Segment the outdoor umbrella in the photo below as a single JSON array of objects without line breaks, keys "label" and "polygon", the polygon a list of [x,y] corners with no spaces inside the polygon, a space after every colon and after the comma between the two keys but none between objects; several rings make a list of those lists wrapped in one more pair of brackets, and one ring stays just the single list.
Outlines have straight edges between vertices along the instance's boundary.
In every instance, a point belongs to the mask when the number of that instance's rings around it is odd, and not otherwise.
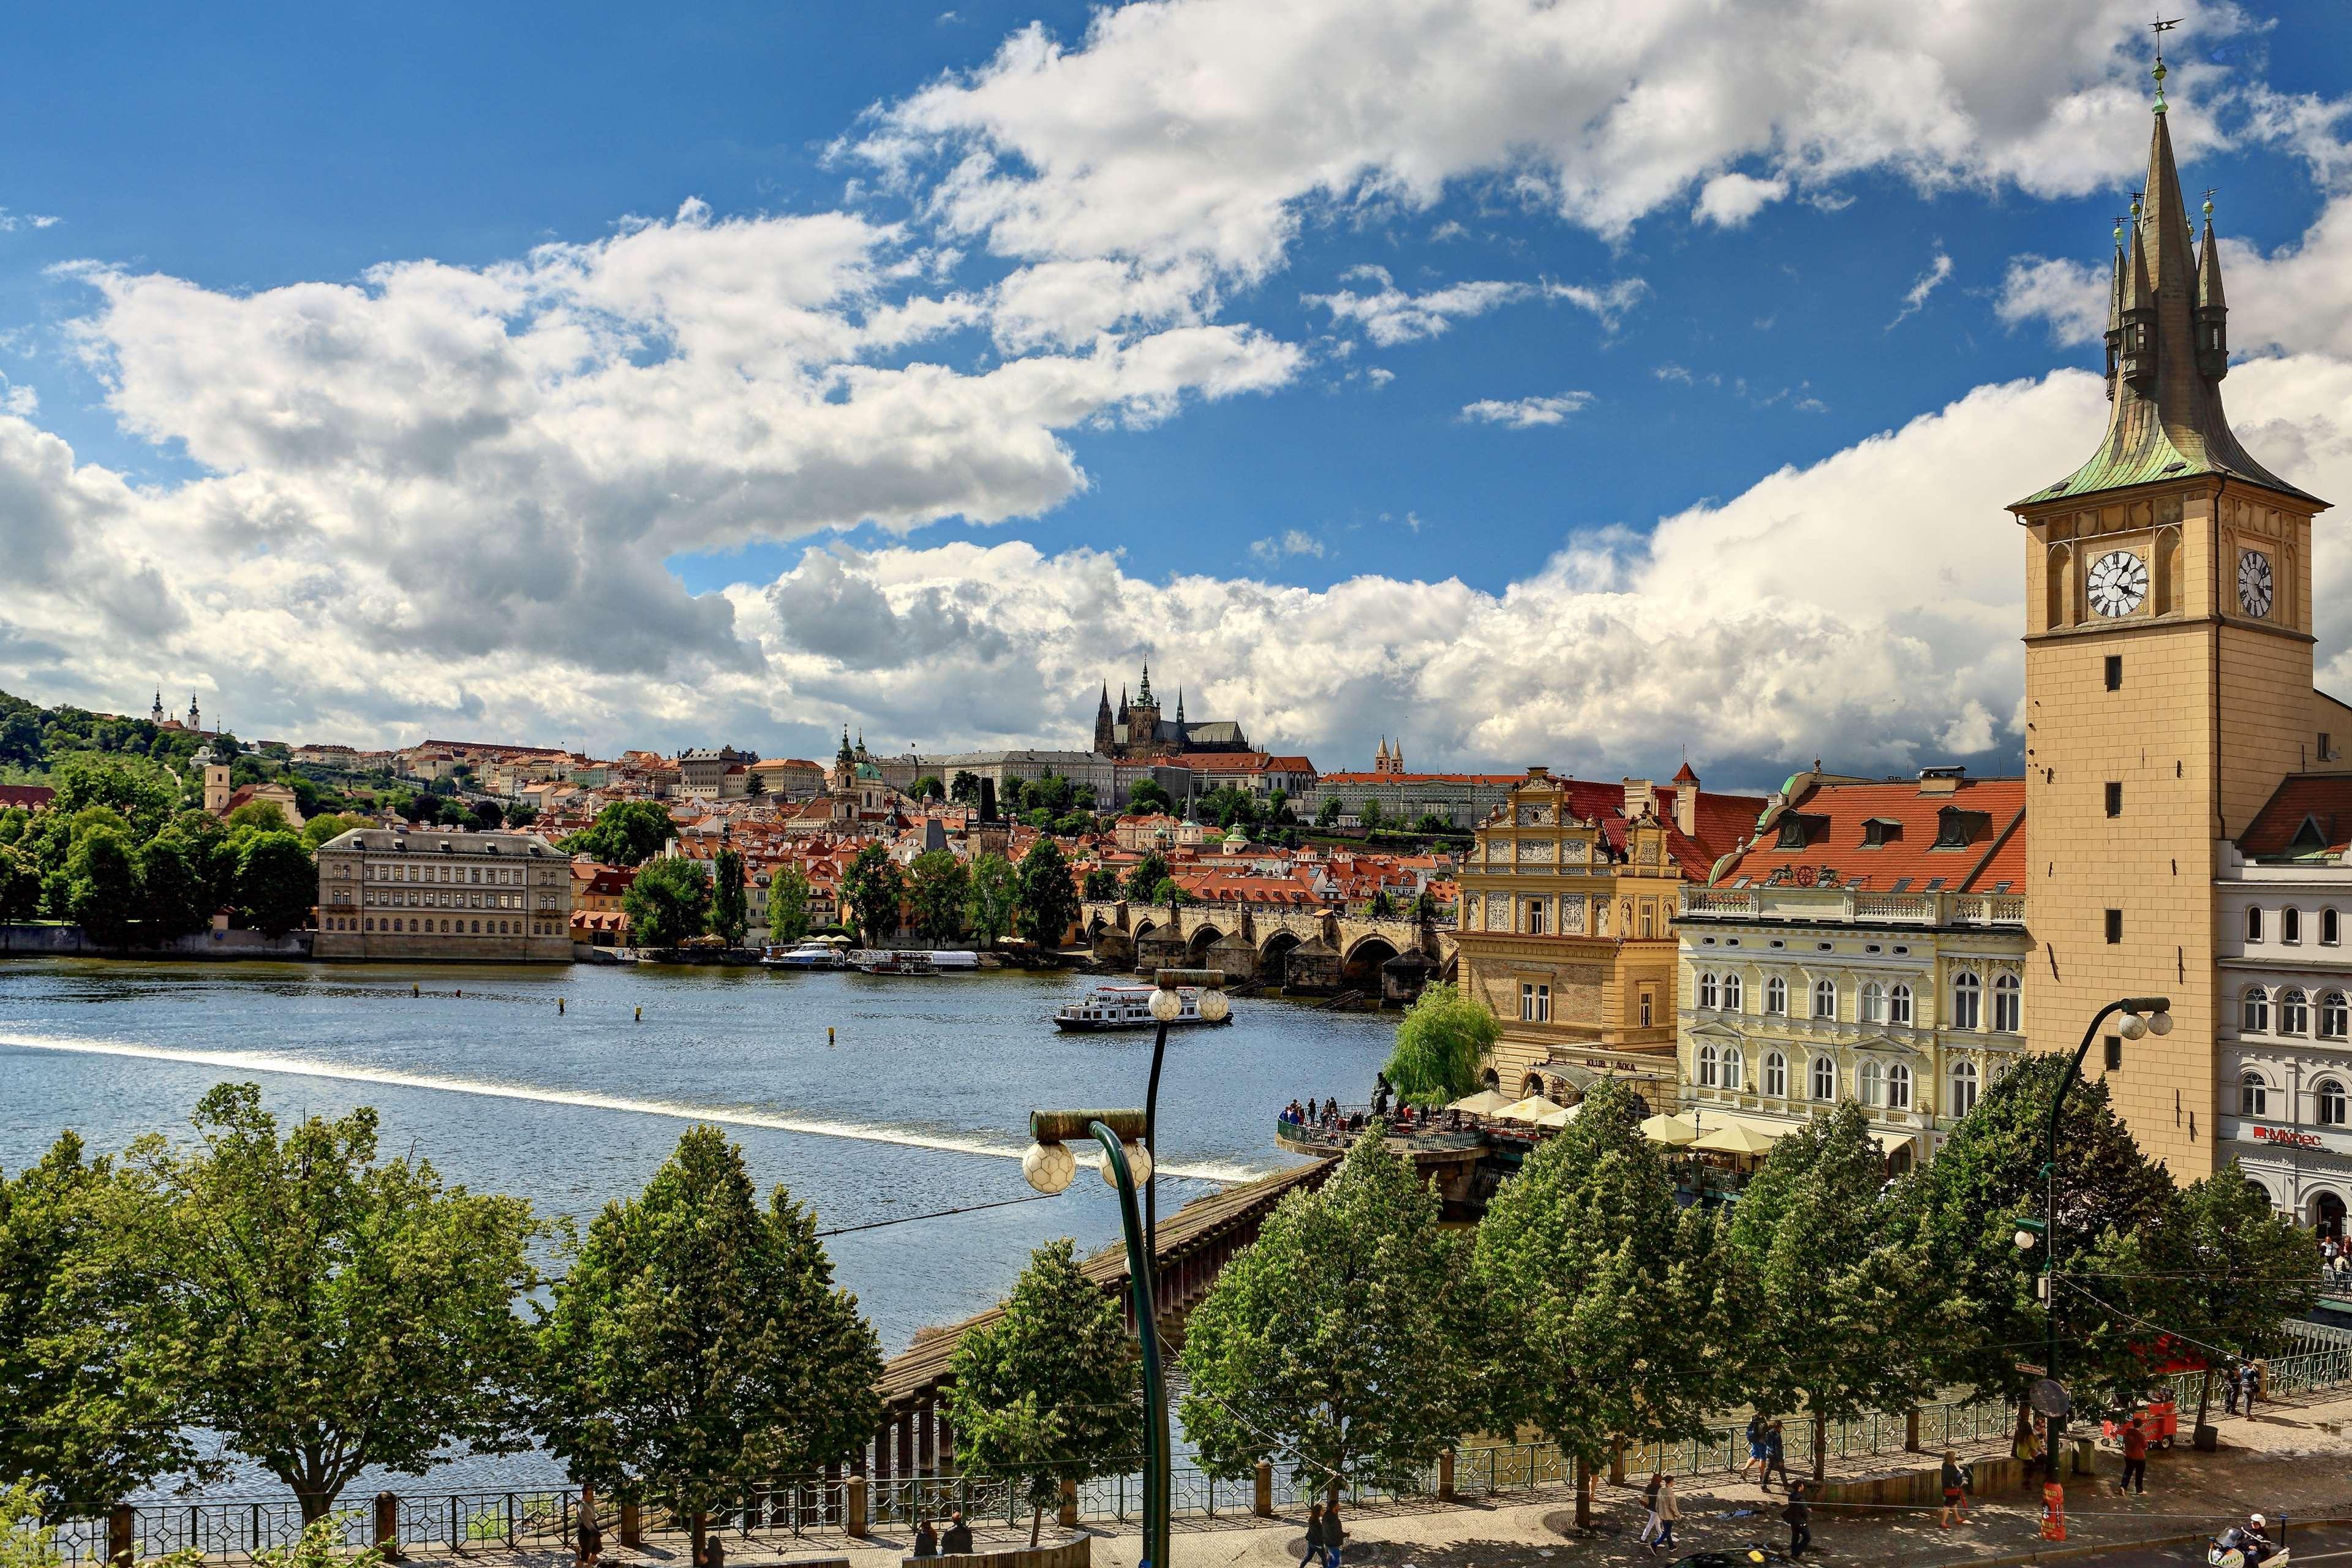
[{"label": "outdoor umbrella", "polygon": [[1533,1125],[1540,1129],[1558,1129],[1566,1127],[1578,1114],[1581,1108],[1580,1102],[1577,1106],[1563,1107],[1537,1118]]},{"label": "outdoor umbrella", "polygon": [[1660,1114],[1645,1119],[1638,1127],[1644,1138],[1653,1142],[1672,1145],[1691,1144],[1699,1135],[1697,1129],[1687,1117]]},{"label": "outdoor umbrella", "polygon": [[1493,1113],[1496,1120],[1534,1123],[1541,1117],[1564,1109],[1543,1096],[1538,1094],[1506,1106]]},{"label": "outdoor umbrella", "polygon": [[1739,1120],[1727,1120],[1710,1127],[1690,1145],[1696,1150],[1746,1155],[1768,1154],[1777,1141],[1777,1135],[1767,1131],[1757,1124]]},{"label": "outdoor umbrella", "polygon": [[1496,1089],[1487,1089],[1454,1102],[1447,1109],[1476,1116],[1491,1116],[1513,1102]]}]

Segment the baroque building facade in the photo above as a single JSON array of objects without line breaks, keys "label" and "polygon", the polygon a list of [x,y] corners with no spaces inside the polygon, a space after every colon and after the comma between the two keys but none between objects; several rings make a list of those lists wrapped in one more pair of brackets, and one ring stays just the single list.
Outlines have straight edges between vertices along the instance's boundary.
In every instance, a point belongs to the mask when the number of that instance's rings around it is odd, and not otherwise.
[{"label": "baroque building facade", "polygon": [[2024,781],[1968,778],[1959,768],[1928,768],[1915,781],[1868,782],[1824,776],[1818,769],[1792,776],[1760,816],[1754,836],[1717,868],[1710,882],[1681,889],[1678,1028],[1682,1100],[1703,1121],[1746,1121],[1769,1136],[1786,1134],[1849,1099],[1861,1104],[1894,1170],[1928,1156],[1943,1134],[2024,1051],[2024,974],[2032,946],[2025,920]]},{"label": "baroque building facade", "polygon": [[572,956],[570,929],[574,881],[569,857],[530,834],[367,828],[347,831],[318,850],[318,927],[313,952],[320,958],[568,962]]},{"label": "baroque building facade", "polygon": [[2026,784],[2033,931],[2045,950],[2026,971],[2026,1033],[2033,1049],[2072,1052],[2097,1010],[2122,996],[2168,996],[2173,1031],[2091,1051],[2084,1070],[2105,1075],[2115,1103],[2144,1149],[2184,1182],[2208,1173],[2247,1145],[2220,1134],[2221,1105],[2236,1092],[2225,1050],[2232,998],[2224,913],[2214,879],[2231,845],[2293,774],[2344,771],[2337,738],[2352,728],[2352,711],[2313,688],[2312,519],[2326,504],[2251,457],[2228,426],[2220,390],[2229,368],[2224,288],[2209,201],[2201,237],[2193,233],[2168,135],[2160,64],[2145,192],[2116,235],[2106,342],[2109,425],[2095,454],[2074,472],[2011,505],[2026,536]]},{"label": "baroque building facade", "polygon": [[1686,765],[1671,787],[1633,779],[1613,786],[1551,776],[1547,767],[1529,768],[1475,833],[1473,849],[1460,871],[1459,977],[1465,994],[1486,1004],[1502,1023],[1492,1070],[1506,1093],[1541,1092],[1571,1103],[1596,1076],[1617,1075],[1660,1106],[1675,1099],[1676,983],[1675,921],[1680,887],[1731,848],[1764,803],[1758,797],[1706,794]]}]

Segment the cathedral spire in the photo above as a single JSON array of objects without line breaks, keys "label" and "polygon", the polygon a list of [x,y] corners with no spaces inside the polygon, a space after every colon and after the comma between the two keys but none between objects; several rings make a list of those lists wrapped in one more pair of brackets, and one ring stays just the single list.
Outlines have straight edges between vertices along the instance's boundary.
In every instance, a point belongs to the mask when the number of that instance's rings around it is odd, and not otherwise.
[{"label": "cathedral spire", "polygon": [[1156,706],[1152,694],[1148,662],[1142,666],[1139,686],[1135,700],[1139,706]]}]

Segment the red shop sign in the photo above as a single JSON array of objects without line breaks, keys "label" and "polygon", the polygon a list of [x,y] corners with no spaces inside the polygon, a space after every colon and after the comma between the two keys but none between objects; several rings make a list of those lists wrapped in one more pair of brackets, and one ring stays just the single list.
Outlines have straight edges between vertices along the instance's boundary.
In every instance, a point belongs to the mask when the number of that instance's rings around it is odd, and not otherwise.
[{"label": "red shop sign", "polygon": [[2257,1125],[2252,1128],[2252,1136],[2255,1141],[2300,1148],[2314,1149],[2322,1147],[2322,1140],[2318,1135],[2292,1130]]}]

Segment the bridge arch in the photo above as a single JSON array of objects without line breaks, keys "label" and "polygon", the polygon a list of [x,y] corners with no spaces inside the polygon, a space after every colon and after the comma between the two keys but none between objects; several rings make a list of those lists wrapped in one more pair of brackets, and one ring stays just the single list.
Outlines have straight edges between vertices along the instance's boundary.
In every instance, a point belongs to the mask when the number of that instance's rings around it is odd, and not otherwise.
[{"label": "bridge arch", "polygon": [[1286,961],[1289,953],[1302,944],[1302,939],[1294,931],[1285,928],[1274,930],[1259,945],[1259,977],[1266,985],[1279,986],[1284,984]]},{"label": "bridge arch", "polygon": [[1189,933],[1188,944],[1192,956],[1192,967],[1205,967],[1204,961],[1209,948],[1223,938],[1223,933],[1211,921],[1203,920]]},{"label": "bridge arch", "polygon": [[1341,973],[1343,984],[1349,989],[1377,994],[1381,986],[1381,965],[1399,955],[1399,948],[1386,937],[1378,933],[1369,933],[1360,937],[1345,950],[1342,956]]}]

